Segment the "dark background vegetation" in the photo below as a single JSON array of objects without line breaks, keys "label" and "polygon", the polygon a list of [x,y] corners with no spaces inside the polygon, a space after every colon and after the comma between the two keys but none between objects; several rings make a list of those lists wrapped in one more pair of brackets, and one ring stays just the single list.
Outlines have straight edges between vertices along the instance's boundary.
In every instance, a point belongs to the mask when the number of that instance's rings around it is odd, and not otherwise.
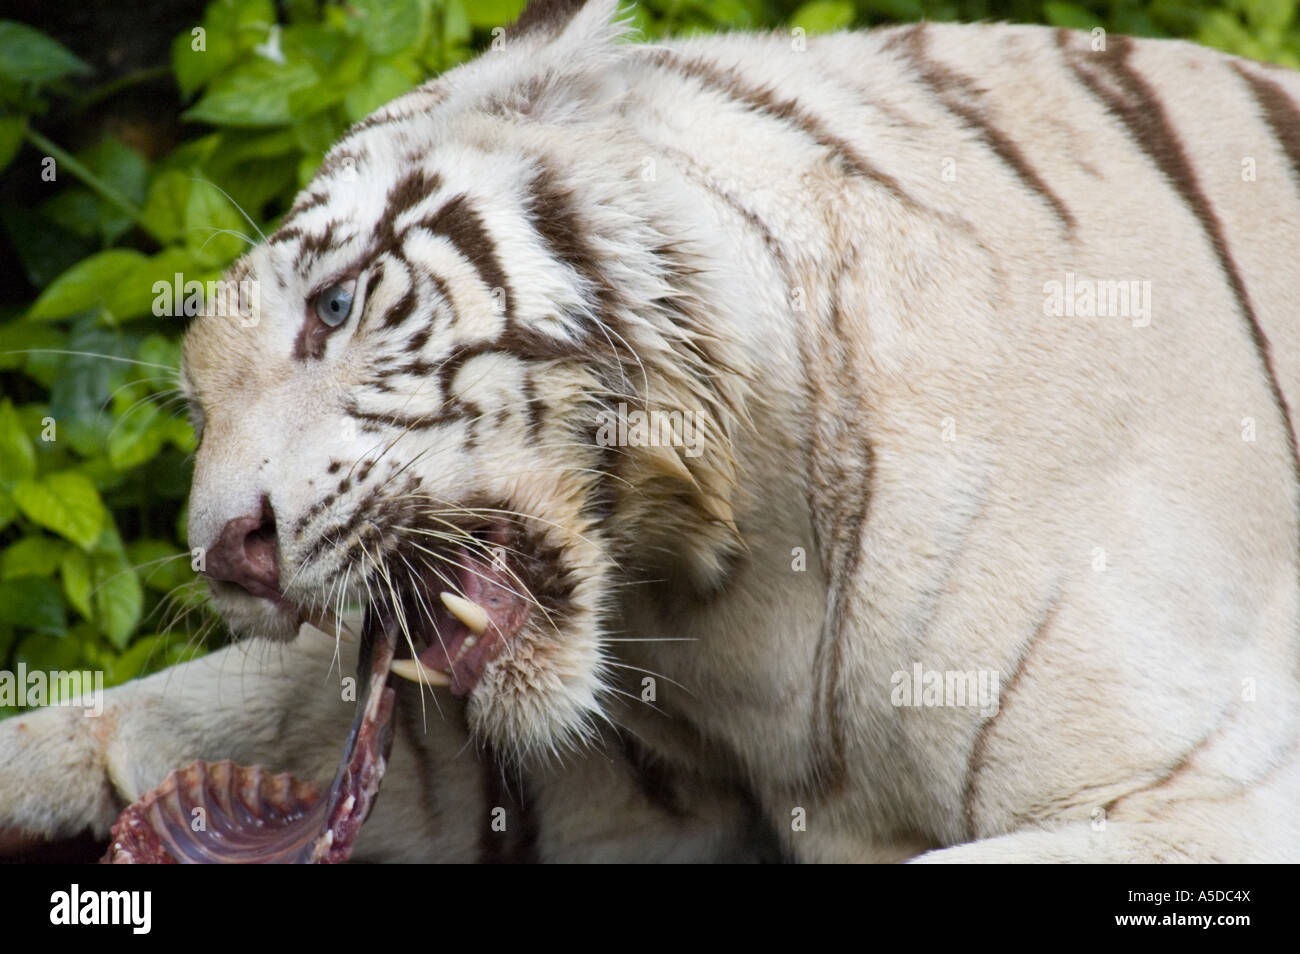
[{"label": "dark background vegetation", "polygon": [[[0,530],[0,669],[101,669],[110,685],[176,661],[223,638],[203,602],[184,542],[184,505],[194,439],[173,383],[183,319],[154,316],[152,286],[156,280],[215,278],[259,230],[269,233],[334,139],[351,123],[430,76],[474,56],[523,6],[523,0],[216,0],[210,3],[109,2],[72,4],[24,0],[9,3],[0,26]],[[1297,0],[810,0],[642,0],[632,13],[648,37],[727,29],[803,27],[808,33],[910,20],[1007,20],[1191,39],[1238,54],[1300,68]],[[191,49],[194,27],[204,28],[204,51]],[[53,157],[54,181],[41,176]]]}]

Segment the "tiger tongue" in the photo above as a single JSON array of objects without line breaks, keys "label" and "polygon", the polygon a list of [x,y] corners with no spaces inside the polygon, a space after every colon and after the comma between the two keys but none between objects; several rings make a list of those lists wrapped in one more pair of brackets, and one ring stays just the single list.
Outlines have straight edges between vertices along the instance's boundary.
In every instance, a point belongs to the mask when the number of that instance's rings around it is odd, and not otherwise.
[{"label": "tiger tongue", "polygon": [[440,605],[434,615],[434,632],[429,635],[430,646],[419,654],[419,660],[427,668],[451,674],[451,693],[463,697],[473,689],[489,664],[504,650],[526,621],[530,608],[528,601],[520,594],[522,587],[503,560],[488,561],[464,553],[460,560],[462,570],[457,581],[461,595],[443,592]]}]

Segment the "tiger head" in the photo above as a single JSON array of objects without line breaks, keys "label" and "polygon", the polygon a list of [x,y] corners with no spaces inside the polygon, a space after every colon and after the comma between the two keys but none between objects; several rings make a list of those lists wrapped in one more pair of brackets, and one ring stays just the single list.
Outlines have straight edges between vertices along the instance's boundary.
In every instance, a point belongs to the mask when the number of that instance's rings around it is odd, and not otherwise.
[{"label": "tiger head", "polygon": [[645,176],[650,147],[628,130],[620,105],[633,87],[622,80],[611,2],[585,4],[544,3],[524,15],[498,49],[396,100],[352,129],[331,151],[274,233],[230,268],[215,304],[186,333],[182,374],[199,437],[189,515],[190,545],[202,551],[214,601],[236,633],[291,639],[303,621],[328,621],[349,605],[381,605],[397,617],[407,645],[399,673],[466,697],[470,727],[500,748],[521,754],[556,750],[590,733],[614,684],[606,643],[617,626],[618,600],[640,579],[713,587],[736,551],[734,433],[743,417],[743,358],[712,331],[720,303],[745,297],[719,262],[723,243],[666,163]]}]

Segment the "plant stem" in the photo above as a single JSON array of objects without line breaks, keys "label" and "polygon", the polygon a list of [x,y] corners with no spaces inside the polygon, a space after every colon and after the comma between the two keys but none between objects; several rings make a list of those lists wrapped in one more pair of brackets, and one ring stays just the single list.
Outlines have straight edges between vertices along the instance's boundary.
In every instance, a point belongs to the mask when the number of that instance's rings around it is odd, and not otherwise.
[{"label": "plant stem", "polygon": [[30,144],[52,158],[102,198],[118,208],[149,234],[157,239],[143,215],[142,210],[111,185],[100,178],[68,152],[29,126],[25,133],[25,137]]},{"label": "plant stem", "polygon": [[87,92],[68,107],[68,112],[73,115],[83,112],[90,107],[114,96],[123,90],[133,86],[170,76],[171,66],[159,66],[136,70]]}]

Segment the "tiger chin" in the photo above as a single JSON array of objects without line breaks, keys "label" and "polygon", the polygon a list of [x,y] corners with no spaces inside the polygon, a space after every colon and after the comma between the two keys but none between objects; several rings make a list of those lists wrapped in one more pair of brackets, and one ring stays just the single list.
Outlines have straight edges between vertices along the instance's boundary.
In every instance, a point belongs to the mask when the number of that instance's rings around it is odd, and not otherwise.
[{"label": "tiger chin", "polygon": [[[591,799],[613,833],[627,801],[586,782],[613,727],[642,744],[661,772],[696,780],[699,802],[756,811],[786,857],[804,860],[1117,861],[1300,860],[1300,700],[1296,408],[1300,401],[1300,333],[1292,272],[1300,254],[1300,83],[1294,75],[1184,44],[1014,26],[921,24],[863,34],[699,38],[651,46],[624,43],[612,1],[531,3],[500,47],[392,102],[344,136],[270,238],[234,265],[229,283],[256,282],[256,307],[198,319],[186,336],[182,377],[199,435],[189,528],[220,608],[238,631],[288,638],[305,621],[329,630],[359,604],[401,620],[411,713],[422,698],[464,707],[471,737]],[[380,857],[402,854],[390,810],[417,797],[398,753],[369,833]],[[232,728],[205,725],[188,751],[261,736],[248,713]],[[989,676],[999,696],[976,704],[945,691],[963,675]],[[643,832],[660,839],[681,814],[670,810]]]}]

